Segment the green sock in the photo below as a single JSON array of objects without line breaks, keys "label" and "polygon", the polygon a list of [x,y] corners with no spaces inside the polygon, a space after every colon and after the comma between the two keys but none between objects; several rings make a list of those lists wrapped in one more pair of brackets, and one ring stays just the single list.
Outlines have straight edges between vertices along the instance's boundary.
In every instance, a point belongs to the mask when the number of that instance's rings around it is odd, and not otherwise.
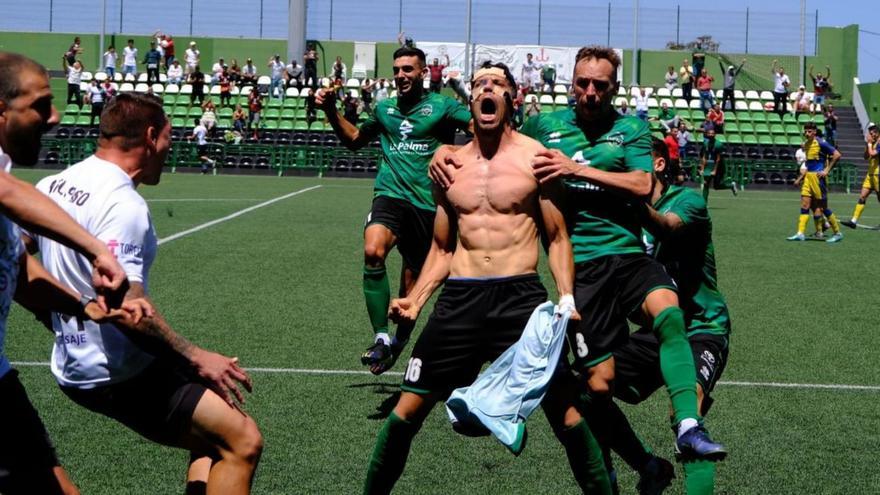
[{"label": "green sock", "polygon": [[684,467],[686,482],[686,493],[689,495],[712,495],[714,492],[715,468],[715,463],[710,461],[685,462]]},{"label": "green sock", "polygon": [[375,268],[365,267],[363,271],[363,291],[370,320],[374,333],[388,333],[388,310],[390,303],[390,286],[389,281],[385,267]]},{"label": "green sock", "polygon": [[364,495],[383,494],[389,494],[402,473],[408,456],[412,440],[421,426],[401,419],[392,411],[388,418],[378,433],[374,449],[370,458],[367,476],[363,491]]},{"label": "green sock", "polygon": [[578,424],[570,428],[565,428],[555,433],[564,447],[573,473],[577,482],[583,493],[596,494],[612,494],[609,476],[604,461],[601,449],[586,422],[582,419]]},{"label": "green sock", "polygon": [[677,307],[669,307],[660,313],[654,320],[653,329],[660,342],[660,348],[659,355],[661,372],[669,394],[674,412],[675,425],[685,418],[698,418],[695,370],[695,366],[691,349],[686,337],[684,315],[683,311]]},{"label": "green sock", "polygon": [[[624,413],[613,400],[593,399],[586,393],[584,398],[588,403],[583,407],[581,412],[604,451],[609,448],[615,452],[635,471],[641,471],[653,456],[652,452],[631,427]],[[606,465],[610,465],[607,461],[606,456]]]}]

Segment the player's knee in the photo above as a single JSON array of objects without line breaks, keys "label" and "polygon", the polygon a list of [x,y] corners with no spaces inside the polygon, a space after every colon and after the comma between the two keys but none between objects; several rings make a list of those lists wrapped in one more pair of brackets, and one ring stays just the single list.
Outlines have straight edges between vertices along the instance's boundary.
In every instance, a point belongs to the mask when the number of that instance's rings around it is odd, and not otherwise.
[{"label": "player's knee", "polygon": [[250,417],[247,417],[235,437],[233,441],[229,442],[229,448],[230,452],[238,461],[243,462],[252,466],[256,466],[261,456],[264,445],[263,437],[256,424]]},{"label": "player's knee", "polygon": [[598,370],[591,373],[587,381],[587,387],[592,397],[593,397],[599,400],[605,400],[610,399],[613,392],[613,374],[603,370]]},{"label": "player's knee", "polygon": [[421,422],[429,411],[433,402],[427,397],[412,393],[407,392],[403,392],[398,402],[393,411],[396,416],[404,421],[413,422]]},{"label": "player's knee", "polygon": [[385,258],[387,254],[387,248],[379,243],[367,243],[364,247],[364,260],[366,265],[372,267],[380,267],[384,265]]}]

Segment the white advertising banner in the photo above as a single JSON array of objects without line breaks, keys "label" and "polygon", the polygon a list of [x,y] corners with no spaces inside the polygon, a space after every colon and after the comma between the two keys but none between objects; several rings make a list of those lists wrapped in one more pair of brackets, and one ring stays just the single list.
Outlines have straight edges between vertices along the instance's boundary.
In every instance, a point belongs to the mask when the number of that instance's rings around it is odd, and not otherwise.
[{"label": "white advertising banner", "polygon": [[429,65],[433,63],[433,59],[436,57],[441,65],[446,65],[446,57],[448,54],[449,60],[449,66],[448,70],[462,71],[465,66],[465,43],[428,42],[419,41],[416,46],[426,53],[426,60]]},{"label": "white advertising banner", "polygon": [[[484,61],[503,62],[510,68],[518,82],[523,82],[523,66],[527,59],[527,54],[532,53],[534,63],[538,69],[546,65],[553,65],[556,70],[556,79],[558,83],[570,84],[576,56],[580,47],[568,47],[525,45],[483,45],[479,44],[474,46],[474,67],[479,67]],[[618,71],[618,80],[622,80],[622,64]],[[623,53],[621,49],[614,49],[622,59]]]}]

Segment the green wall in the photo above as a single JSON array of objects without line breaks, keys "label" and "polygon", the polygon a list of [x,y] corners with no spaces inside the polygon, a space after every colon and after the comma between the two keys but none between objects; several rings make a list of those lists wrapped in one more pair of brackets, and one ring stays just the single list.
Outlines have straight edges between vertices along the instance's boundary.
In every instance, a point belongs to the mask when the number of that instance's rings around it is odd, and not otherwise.
[{"label": "green wall", "polygon": [[858,88],[863,102],[868,113],[870,122],[880,123],[880,83],[869,83],[865,84],[860,84]]}]

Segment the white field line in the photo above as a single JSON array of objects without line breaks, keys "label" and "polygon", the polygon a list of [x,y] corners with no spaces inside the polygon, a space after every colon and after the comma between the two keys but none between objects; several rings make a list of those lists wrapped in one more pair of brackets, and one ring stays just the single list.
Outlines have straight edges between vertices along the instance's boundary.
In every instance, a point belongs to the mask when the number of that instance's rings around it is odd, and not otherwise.
[{"label": "white field line", "polygon": [[320,185],[316,185],[277,197],[238,211],[224,217],[207,222],[186,230],[173,234],[158,241],[159,245],[184,237],[199,231],[224,222],[258,209],[306,192],[323,187]]},{"label": "white field line", "polygon": [[261,201],[263,198],[165,198],[163,199],[147,199],[146,201],[149,203],[183,202],[235,202],[239,201],[244,202],[257,201]]},{"label": "white field line", "polygon": [[[874,385],[828,384],[795,383],[777,382],[728,381],[719,381],[717,385],[759,388],[785,388],[866,391],[880,391],[880,386]],[[289,374],[321,375],[328,376],[340,375],[357,376],[372,376],[371,372],[364,370],[348,370],[293,368],[251,367],[245,369],[252,373]],[[49,367],[49,362],[12,362],[12,366],[25,367]],[[388,371],[382,376],[403,376],[402,372]]]}]

